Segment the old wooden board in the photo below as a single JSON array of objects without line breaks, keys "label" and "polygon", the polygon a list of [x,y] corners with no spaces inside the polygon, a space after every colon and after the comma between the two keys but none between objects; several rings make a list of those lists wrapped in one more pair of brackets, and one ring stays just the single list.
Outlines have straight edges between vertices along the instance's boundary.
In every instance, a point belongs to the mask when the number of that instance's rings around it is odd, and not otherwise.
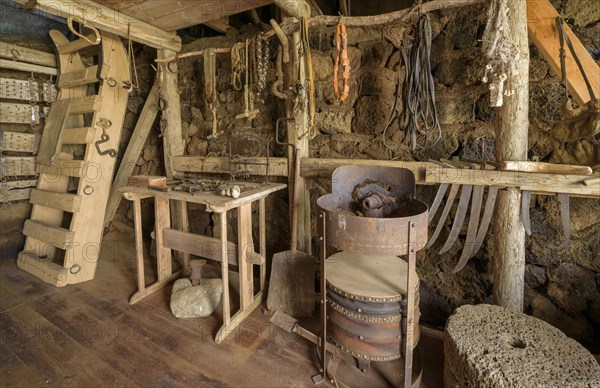
[{"label": "old wooden board", "polygon": [[23,179],[25,180],[8,181],[0,182],[0,202],[8,202],[22,200],[30,198],[31,190],[37,185],[37,180],[33,179]]},{"label": "old wooden board", "polygon": [[[529,39],[533,42],[556,74],[560,76],[561,72],[560,65],[560,41],[555,19],[559,14],[549,0],[527,0],[527,23]],[[600,67],[566,23],[563,26],[572,43],[576,53],[580,60],[590,82],[596,98],[600,97]],[[565,44],[566,58],[566,66],[568,89],[578,104],[582,105],[591,99],[583,77],[576,64],[573,55]]]},{"label": "old wooden board", "polygon": [[34,105],[33,109],[35,113],[32,112],[32,106],[29,104],[7,102],[3,102],[0,106],[0,122],[4,123],[8,123],[31,124],[33,120],[34,124],[39,124],[40,112],[39,106]]},{"label": "old wooden board", "polygon": [[[90,0],[79,0],[75,3],[67,0],[37,0],[34,5],[35,9],[54,15],[65,18],[72,16],[78,16],[100,30],[118,35],[125,38],[131,37],[132,40],[142,43],[154,48],[167,48],[175,51],[179,51],[181,47],[181,40],[175,33],[171,33],[148,23],[142,21],[134,16],[128,16],[116,10],[121,7],[121,2],[114,2],[115,9],[111,9]],[[171,3],[159,2],[167,9],[172,11],[175,7]],[[29,0],[16,0],[17,3],[24,4]],[[163,14],[168,14],[168,12],[163,10]]]},{"label": "old wooden board", "polygon": [[0,156],[0,177],[19,176],[27,176],[36,175],[35,166],[35,157],[22,157],[4,156]]},{"label": "old wooden board", "polygon": [[4,59],[0,59],[0,68],[3,69],[17,70],[29,73],[33,72],[34,73],[53,75],[57,75],[57,69],[52,67],[43,66],[27,63],[20,62]]},{"label": "old wooden board", "polygon": [[7,59],[13,61],[24,62],[42,66],[56,68],[57,66],[55,54],[24,47],[7,42],[0,42],[0,58]]},{"label": "old wooden board", "polygon": [[4,131],[0,130],[0,151],[9,151],[31,153],[36,153],[39,147],[40,137],[38,134],[31,134],[15,132]]},{"label": "old wooden board", "polygon": [[[184,156],[173,157],[173,167],[176,172],[193,172],[216,173],[229,173],[229,169],[228,157],[206,157]],[[275,158],[269,158],[269,176],[288,176],[288,167],[287,158]],[[242,158],[242,164],[244,160],[248,162],[244,167],[253,175],[265,175],[267,168],[263,165],[258,165],[255,163],[266,163],[266,158]]]},{"label": "old wooden board", "polygon": [[39,101],[38,82],[27,80],[21,80],[6,78],[0,78],[0,98],[5,99],[11,99],[29,101]]}]

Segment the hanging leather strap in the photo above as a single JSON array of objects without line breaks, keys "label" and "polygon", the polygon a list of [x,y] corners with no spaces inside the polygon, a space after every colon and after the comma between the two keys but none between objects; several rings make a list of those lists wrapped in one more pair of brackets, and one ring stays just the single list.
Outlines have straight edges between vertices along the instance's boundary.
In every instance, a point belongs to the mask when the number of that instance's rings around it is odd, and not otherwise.
[{"label": "hanging leather strap", "polygon": [[[347,50],[347,39],[346,26],[342,24],[338,24],[336,30],[336,55],[334,67],[333,81],[334,93],[335,97],[343,102],[349,95],[350,63]],[[342,93],[339,92],[338,79],[338,69],[340,62],[343,69],[343,88]]]}]

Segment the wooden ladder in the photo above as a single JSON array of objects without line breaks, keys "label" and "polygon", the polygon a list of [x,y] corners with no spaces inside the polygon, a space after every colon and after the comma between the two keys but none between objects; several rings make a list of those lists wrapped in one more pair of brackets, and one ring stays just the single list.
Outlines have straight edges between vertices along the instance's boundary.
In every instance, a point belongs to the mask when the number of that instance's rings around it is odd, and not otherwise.
[{"label": "wooden ladder", "polygon": [[[70,42],[60,31],[52,30],[50,35],[55,44],[58,57],[59,75],[57,85],[60,91],[57,100],[51,105],[42,136],[41,146],[50,145],[58,149],[55,160],[49,164],[37,163],[36,170],[39,174],[37,188],[32,190],[30,201],[33,205],[30,219],[25,222],[23,232],[27,237],[24,250],[18,254],[17,264],[20,268],[50,284],[60,287],[93,279],[100,250],[105,210],[110,190],[115,160],[128,99],[128,91],[122,86],[130,80],[128,60],[123,44],[116,35],[102,32],[100,46],[94,46],[84,38]],[[80,49],[93,50],[94,66],[85,67]],[[61,131],[62,135],[57,147],[56,141],[45,142],[44,136],[51,136],[52,131]],[[85,148],[82,160],[76,160],[71,148]],[[76,183],[77,193],[67,192]],[[113,157],[106,152],[114,150]]]}]

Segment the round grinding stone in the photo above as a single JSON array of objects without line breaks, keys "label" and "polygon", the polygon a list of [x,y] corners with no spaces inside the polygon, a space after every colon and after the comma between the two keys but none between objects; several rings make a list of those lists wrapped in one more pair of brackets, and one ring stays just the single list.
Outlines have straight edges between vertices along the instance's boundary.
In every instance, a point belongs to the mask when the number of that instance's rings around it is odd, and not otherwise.
[{"label": "round grinding stone", "polygon": [[407,263],[399,257],[391,256],[370,256],[344,251],[330,256],[326,261],[327,282],[332,286],[348,293],[368,298],[374,298],[392,300],[404,299],[406,295],[407,271]]},{"label": "round grinding stone", "polygon": [[444,369],[445,387],[575,387],[600,386],[600,367],[591,354],[581,345],[544,321],[503,307],[491,305],[466,305],[458,308],[447,322],[444,343],[445,364]]}]

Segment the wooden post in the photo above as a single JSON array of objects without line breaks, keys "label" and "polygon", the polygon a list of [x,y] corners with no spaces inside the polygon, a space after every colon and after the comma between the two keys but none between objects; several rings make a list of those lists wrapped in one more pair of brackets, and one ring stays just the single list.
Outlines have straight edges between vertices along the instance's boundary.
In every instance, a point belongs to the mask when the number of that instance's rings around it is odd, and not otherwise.
[{"label": "wooden post", "polygon": [[[526,160],[528,147],[529,53],[527,30],[527,21],[526,0],[514,0],[507,3],[510,9],[508,16],[510,31],[510,37],[517,47],[520,53],[519,61],[516,72],[508,75],[508,82],[515,93],[511,96],[505,96],[504,104],[498,111],[496,126],[496,156],[497,162]],[[520,209],[521,191],[515,187],[499,191],[495,221],[494,242],[495,242],[493,271],[494,275],[493,286],[494,300],[496,304],[522,312],[524,295],[525,243],[525,231],[520,219]]]}]

